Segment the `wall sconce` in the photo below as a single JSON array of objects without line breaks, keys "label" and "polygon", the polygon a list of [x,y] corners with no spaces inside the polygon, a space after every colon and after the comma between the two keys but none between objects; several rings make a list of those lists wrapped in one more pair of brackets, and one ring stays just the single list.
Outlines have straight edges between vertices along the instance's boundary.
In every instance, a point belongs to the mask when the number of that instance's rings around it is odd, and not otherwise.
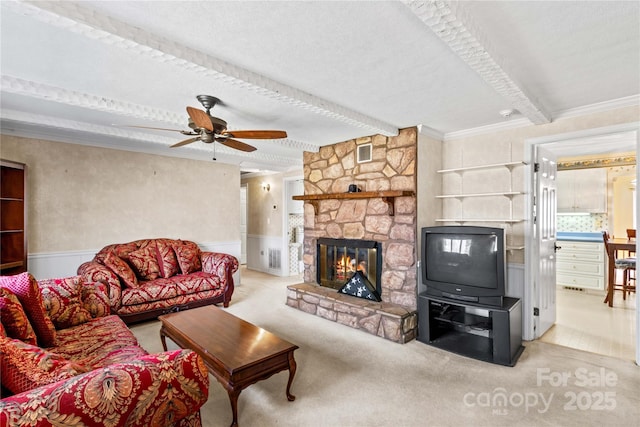
[{"label": "wall sconce", "polygon": [[266,183],[265,184],[263,181],[262,186],[263,191],[269,192],[270,190],[270,184]]}]

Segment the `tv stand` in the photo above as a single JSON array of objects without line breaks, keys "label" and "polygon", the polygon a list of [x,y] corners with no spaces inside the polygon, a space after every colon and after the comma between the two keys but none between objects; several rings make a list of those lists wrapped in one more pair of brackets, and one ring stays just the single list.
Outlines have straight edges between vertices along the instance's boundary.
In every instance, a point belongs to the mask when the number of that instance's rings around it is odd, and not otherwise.
[{"label": "tv stand", "polygon": [[431,296],[423,292],[418,297],[418,318],[419,326],[417,339],[424,343],[465,356],[492,363],[509,366],[514,366],[518,358],[524,349],[522,345],[522,307],[521,302],[518,298],[504,297],[502,306],[496,306]]}]

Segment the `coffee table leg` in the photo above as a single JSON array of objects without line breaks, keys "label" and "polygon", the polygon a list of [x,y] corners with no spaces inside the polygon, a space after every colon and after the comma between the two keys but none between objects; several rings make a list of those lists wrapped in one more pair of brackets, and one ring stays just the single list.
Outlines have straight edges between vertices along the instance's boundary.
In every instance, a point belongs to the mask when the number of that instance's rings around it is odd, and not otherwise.
[{"label": "coffee table leg", "polygon": [[160,332],[160,336],[164,351],[167,351],[167,348],[165,334],[163,328],[161,328]]},{"label": "coffee table leg", "polygon": [[237,404],[238,400],[241,390],[237,390],[230,388],[227,389],[232,409],[233,420],[231,426],[229,427],[238,427],[238,415]]},{"label": "coffee table leg", "polygon": [[290,401],[294,401],[295,400],[295,396],[290,393],[290,388],[293,381],[294,376],[296,372],[297,365],[294,358],[293,351],[292,351],[288,353],[289,367],[289,377],[286,390],[287,399]]}]

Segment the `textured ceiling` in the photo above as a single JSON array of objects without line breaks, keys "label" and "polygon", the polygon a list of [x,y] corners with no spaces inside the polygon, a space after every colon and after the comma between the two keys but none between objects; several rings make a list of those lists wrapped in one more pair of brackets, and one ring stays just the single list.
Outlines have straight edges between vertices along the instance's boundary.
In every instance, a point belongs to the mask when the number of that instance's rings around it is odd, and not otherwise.
[{"label": "textured ceiling", "polygon": [[[505,124],[497,111],[514,108],[521,112],[510,117],[514,124],[547,123],[562,115],[591,105],[637,105],[640,88],[640,3],[619,1],[560,2],[556,1],[446,2],[285,2],[265,1],[201,2],[137,1],[27,2],[1,1],[1,126],[4,133],[202,159],[212,159],[215,145],[217,161],[238,164],[244,170],[287,170],[302,167],[302,151],[357,137],[380,133],[392,136],[399,128],[422,125],[427,131],[446,138],[473,129]],[[188,130],[185,106],[200,107],[195,95],[212,94],[224,101],[211,112],[227,121],[230,129],[281,129],[289,132],[286,140],[243,140],[259,148],[255,153],[244,153],[216,144],[197,142],[177,149],[168,147],[184,138],[180,133],[127,128],[136,125]]]}]

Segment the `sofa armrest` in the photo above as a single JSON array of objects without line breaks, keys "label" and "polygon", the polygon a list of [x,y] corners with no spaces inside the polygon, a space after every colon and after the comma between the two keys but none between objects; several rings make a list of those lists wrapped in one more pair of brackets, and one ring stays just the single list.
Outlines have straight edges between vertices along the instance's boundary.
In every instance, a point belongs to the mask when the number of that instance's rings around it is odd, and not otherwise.
[{"label": "sofa armrest", "polygon": [[62,425],[103,425],[103,420],[109,420],[110,426],[167,426],[198,413],[200,408],[207,401],[209,383],[208,372],[200,356],[190,350],[177,350],[143,356],[131,362],[116,364],[8,397],[0,401],[0,426],[19,425],[41,426]]},{"label": "sofa armrest", "polygon": [[112,312],[117,312],[121,305],[122,292],[120,279],[118,277],[111,269],[95,261],[89,261],[80,265],[77,270],[77,274],[83,277],[84,281],[87,283],[100,283],[105,284]]},{"label": "sofa armrest", "polygon": [[224,277],[228,274],[232,275],[238,270],[239,264],[238,259],[231,255],[223,253],[202,251],[201,253],[202,271]]},{"label": "sofa armrest", "polygon": [[238,259],[228,254],[222,253],[201,251],[202,271],[205,272],[215,274],[220,278],[224,288],[224,293],[223,306],[228,308],[234,289],[234,283],[233,274],[238,270],[239,264]]}]

